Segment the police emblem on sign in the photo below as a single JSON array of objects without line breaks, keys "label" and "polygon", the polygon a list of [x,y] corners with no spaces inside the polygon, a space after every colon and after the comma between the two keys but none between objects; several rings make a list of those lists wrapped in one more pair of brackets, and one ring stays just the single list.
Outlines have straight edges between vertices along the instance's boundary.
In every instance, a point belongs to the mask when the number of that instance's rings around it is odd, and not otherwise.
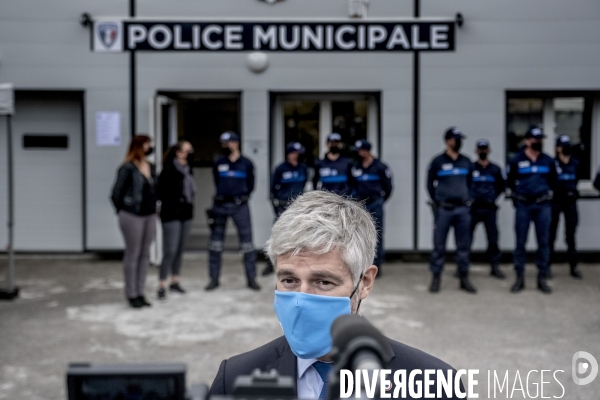
[{"label": "police emblem on sign", "polygon": [[104,22],[99,24],[98,29],[99,36],[102,43],[109,50],[115,42],[117,37],[118,31],[119,26],[115,23],[111,22]]}]

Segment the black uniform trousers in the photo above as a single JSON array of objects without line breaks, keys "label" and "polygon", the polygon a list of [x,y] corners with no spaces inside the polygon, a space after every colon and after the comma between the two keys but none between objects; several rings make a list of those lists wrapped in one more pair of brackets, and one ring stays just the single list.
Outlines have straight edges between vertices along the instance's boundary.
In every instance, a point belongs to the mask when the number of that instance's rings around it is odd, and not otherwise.
[{"label": "black uniform trousers", "polygon": [[501,254],[498,243],[499,237],[499,233],[497,225],[497,208],[494,204],[486,205],[478,205],[474,204],[471,208],[471,238],[472,238],[477,225],[483,223],[485,230],[488,244],[487,251],[487,255],[492,266],[498,266],[501,258]]},{"label": "black uniform trousers", "polygon": [[223,250],[227,218],[231,217],[238,231],[240,246],[242,252],[246,275],[249,280],[255,279],[256,275],[256,253],[252,241],[252,231],[249,206],[246,200],[240,204],[233,202],[215,202],[213,206],[214,220],[209,247],[209,274],[211,279],[218,279],[221,267],[221,257]]},{"label": "black uniform trousers", "polygon": [[577,202],[575,199],[560,201],[552,201],[552,220],[550,230],[550,240],[551,260],[553,259],[554,251],[554,246],[556,239],[560,215],[561,213],[564,215],[565,227],[565,241],[567,245],[567,249],[568,261],[571,266],[575,266],[578,262],[577,258],[576,241],[575,237],[578,224],[578,213]]},{"label": "black uniform trousers", "polygon": [[535,224],[535,230],[538,248],[535,261],[537,267],[540,273],[546,274],[548,272],[550,255],[549,238],[549,234],[551,222],[551,206],[549,201],[538,202],[525,202],[521,200],[515,199],[515,204],[516,208],[515,219],[516,246],[514,252],[514,265],[516,273],[521,276],[524,273],[526,260],[526,245],[528,233],[531,222]]},{"label": "black uniform trousers", "polygon": [[440,206],[436,209],[434,217],[435,219],[434,223],[433,240],[434,248],[431,254],[430,265],[430,269],[432,273],[438,273],[442,272],[446,255],[446,242],[450,227],[454,227],[455,240],[456,244],[456,258],[458,270],[464,272],[469,271],[471,236],[471,216],[470,207],[466,205],[448,207]]}]

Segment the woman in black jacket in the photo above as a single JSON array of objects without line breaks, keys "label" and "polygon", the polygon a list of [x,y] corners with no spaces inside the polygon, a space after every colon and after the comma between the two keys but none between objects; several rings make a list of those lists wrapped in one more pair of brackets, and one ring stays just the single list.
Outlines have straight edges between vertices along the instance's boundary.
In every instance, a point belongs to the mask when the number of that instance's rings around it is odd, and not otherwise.
[{"label": "woman in black jacket", "polygon": [[150,261],[150,246],[155,237],[156,227],[156,207],[157,203],[156,186],[156,175],[154,166],[146,160],[146,156],[152,153],[153,149],[151,140],[148,136],[137,135],[132,138],[127,155],[117,174],[117,178],[113,187],[111,199],[118,214],[119,224],[125,241],[124,266],[125,294],[131,306],[137,308],[152,305],[144,298],[144,293],[147,271]]},{"label": "woman in black jacket", "polygon": [[162,300],[166,299],[166,292],[167,276],[171,274],[169,289],[175,292],[186,293],[179,283],[179,278],[183,251],[192,224],[194,196],[196,191],[195,183],[192,173],[191,162],[193,158],[193,149],[190,143],[186,141],[180,141],[169,149],[165,157],[163,169],[159,177],[158,186],[158,192],[161,203],[161,209],[160,214],[163,232],[163,258],[160,268],[158,298]]}]

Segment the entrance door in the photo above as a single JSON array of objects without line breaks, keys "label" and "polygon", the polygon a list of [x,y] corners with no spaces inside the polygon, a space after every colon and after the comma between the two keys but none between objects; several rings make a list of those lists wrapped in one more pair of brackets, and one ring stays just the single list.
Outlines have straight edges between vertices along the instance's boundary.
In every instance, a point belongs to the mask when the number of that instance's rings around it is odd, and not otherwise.
[{"label": "entrance door", "polygon": [[[204,211],[212,206],[212,199],[215,192],[212,174],[212,164],[214,160],[220,153],[220,147],[219,136],[226,131],[234,131],[241,134],[240,97],[238,93],[163,92],[156,97],[154,109],[156,114],[155,123],[157,150],[160,142],[161,155],[179,140],[186,140],[190,142],[195,150],[192,167],[197,188],[195,199],[193,224],[187,246],[187,250],[203,250],[207,249],[210,232]],[[238,250],[238,238],[233,224],[229,220],[225,245],[226,249]]]},{"label": "entrance door", "polygon": [[82,93],[16,91],[15,96],[15,114],[13,120],[14,182],[15,220],[15,250],[20,251],[71,251],[80,252],[84,250],[83,220]]},{"label": "entrance door", "polygon": [[274,105],[273,116],[272,159],[273,163],[272,168],[283,161],[285,144],[292,141],[299,141],[306,149],[306,163],[310,167],[327,152],[326,139],[330,133],[335,132],[341,135],[344,146],[342,152],[343,156],[350,156],[350,149],[358,139],[366,139],[373,144],[373,154],[378,154],[379,142],[379,108],[376,96],[368,94],[333,94],[329,95],[295,94],[277,95]]}]

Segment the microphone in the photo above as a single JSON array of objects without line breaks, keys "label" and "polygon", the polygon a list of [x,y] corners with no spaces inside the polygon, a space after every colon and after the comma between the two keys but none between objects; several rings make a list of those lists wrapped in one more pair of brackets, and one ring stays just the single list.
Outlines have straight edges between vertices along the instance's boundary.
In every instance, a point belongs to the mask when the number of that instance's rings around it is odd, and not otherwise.
[{"label": "microphone", "polygon": [[[329,400],[340,399],[340,371],[345,369],[353,372],[357,370],[367,370],[372,377],[372,371],[382,369],[392,358],[392,352],[387,338],[376,328],[364,318],[355,314],[339,316],[333,323],[331,328],[332,344],[332,350],[330,354],[334,362],[334,366],[330,372],[328,393]],[[364,380],[361,380],[361,393],[365,394],[364,385]],[[379,387],[374,393],[379,394]]]}]

